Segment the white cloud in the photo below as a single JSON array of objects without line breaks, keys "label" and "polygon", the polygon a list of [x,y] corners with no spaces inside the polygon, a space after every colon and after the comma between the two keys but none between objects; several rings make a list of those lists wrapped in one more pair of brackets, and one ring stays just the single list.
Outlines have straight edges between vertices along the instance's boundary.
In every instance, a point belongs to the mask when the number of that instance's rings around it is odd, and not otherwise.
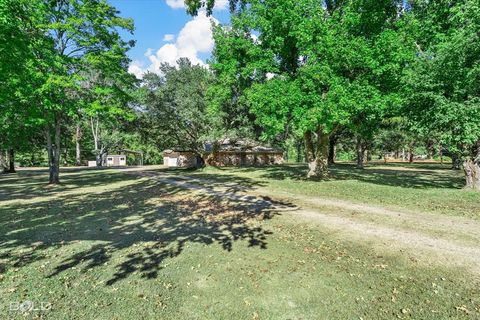
[{"label": "white cloud", "polygon": [[229,6],[229,1],[227,0],[217,0],[214,9],[217,10],[224,10],[228,8]]},{"label": "white cloud", "polygon": [[139,61],[133,61],[130,65],[128,69],[128,72],[134,75],[138,78],[140,79],[143,77],[144,71],[142,67],[143,67],[143,63]]},{"label": "white cloud", "polygon": [[[174,9],[185,8],[184,1],[185,0],[166,0],[166,4],[170,7]],[[214,11],[215,10],[225,10],[228,8],[229,2],[228,0],[217,0],[215,3]]]},{"label": "white cloud", "polygon": [[130,72],[140,78],[147,71],[158,73],[160,65],[165,62],[175,66],[178,59],[185,57],[189,59],[193,64],[206,65],[199,57],[199,53],[210,53],[213,48],[214,44],[212,33],[212,22],[219,23],[216,19],[207,17],[205,12],[201,12],[194,18],[186,23],[176,38],[175,42],[165,44],[154,53],[152,49],[148,49],[145,55],[149,61],[148,67],[144,68],[140,62],[136,61],[132,62],[129,68]]},{"label": "white cloud", "polygon": [[170,42],[174,40],[175,39],[175,35],[171,34],[165,34],[163,38],[163,41],[166,42]]},{"label": "white cloud", "polygon": [[166,4],[172,8],[176,9],[179,8],[184,8],[184,0],[166,0]]}]

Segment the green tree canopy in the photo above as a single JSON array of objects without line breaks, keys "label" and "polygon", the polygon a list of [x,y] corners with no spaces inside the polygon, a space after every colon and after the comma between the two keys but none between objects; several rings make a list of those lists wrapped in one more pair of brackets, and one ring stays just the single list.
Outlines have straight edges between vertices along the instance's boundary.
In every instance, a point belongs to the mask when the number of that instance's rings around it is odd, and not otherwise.
[{"label": "green tree canopy", "polygon": [[[451,5],[444,3],[429,2],[414,8],[413,14],[419,26],[418,37],[418,56],[415,62],[411,65],[405,78],[406,88],[405,96],[408,97],[407,112],[410,118],[420,128],[429,132],[439,132],[442,143],[450,150],[463,157],[468,187],[480,189],[480,42],[478,30],[480,30],[480,4],[473,0],[464,0]],[[435,34],[428,38],[429,41],[422,41],[424,33],[435,30]]]},{"label": "green tree canopy", "polygon": [[[330,2],[327,10],[323,3],[311,0],[293,1],[268,1],[248,1],[248,5],[233,16],[232,26],[215,33],[216,46],[212,68],[218,77],[227,79],[224,93],[232,100],[245,99],[258,124],[263,127],[265,136],[278,135],[289,129],[300,133],[304,138],[310,166],[309,177],[325,177],[328,173],[327,164],[328,138],[340,125],[351,125],[360,131],[369,131],[388,108],[397,108],[401,101],[398,93],[402,68],[411,54],[405,45],[399,23],[401,4],[396,1],[374,1],[370,0]],[[235,80],[246,83],[241,90],[235,91],[230,89]],[[258,34],[258,40],[253,35]]]},{"label": "green tree canopy", "polygon": [[139,92],[140,102],[144,109],[138,113],[142,121],[142,129],[144,136],[158,147],[163,149],[178,148],[194,151],[200,154],[204,151],[203,145],[211,130],[211,122],[207,112],[207,101],[206,97],[208,89],[212,81],[212,74],[202,66],[194,65],[186,58],[182,58],[177,62],[177,66],[162,64],[159,70],[161,74],[150,73],[146,74]]}]

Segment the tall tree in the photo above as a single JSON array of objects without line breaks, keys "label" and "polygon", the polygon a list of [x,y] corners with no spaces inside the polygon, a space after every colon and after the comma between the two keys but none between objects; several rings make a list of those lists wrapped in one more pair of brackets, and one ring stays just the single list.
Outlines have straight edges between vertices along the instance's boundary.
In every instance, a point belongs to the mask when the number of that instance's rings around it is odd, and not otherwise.
[{"label": "tall tree", "polygon": [[99,70],[113,75],[127,71],[129,59],[125,55],[131,44],[122,40],[119,33],[119,29],[133,30],[132,20],[119,17],[117,10],[104,0],[91,0],[87,1],[73,0],[56,0],[54,1],[38,1],[36,11],[42,15],[35,26],[49,35],[49,42],[32,47],[37,59],[43,63],[38,70],[46,77],[46,81],[35,91],[39,98],[36,106],[43,118],[44,128],[47,144],[50,177],[49,182],[54,184],[59,182],[59,173],[62,124],[66,118],[73,117],[79,107],[78,102],[79,92],[83,91],[80,85],[90,70]]},{"label": "tall tree", "polygon": [[207,113],[207,91],[212,82],[212,76],[209,70],[199,65],[192,65],[188,59],[182,58],[177,62],[177,66],[162,64],[159,71],[161,75],[150,73],[144,77],[144,82],[139,91],[139,101],[145,108],[140,114],[144,134],[160,148],[169,148],[176,147],[194,151],[200,154],[204,151],[204,142],[211,130],[211,121]]},{"label": "tall tree", "polygon": [[5,172],[15,172],[14,164],[15,152],[26,148],[33,134],[37,128],[37,116],[29,106],[34,99],[35,82],[31,80],[39,77],[32,72],[33,67],[39,65],[31,49],[34,43],[45,43],[46,36],[34,27],[37,20],[35,4],[30,1],[20,0],[1,0],[0,5],[0,150],[8,149],[9,161]]},{"label": "tall tree", "polygon": [[[418,27],[417,36],[418,57],[405,78],[406,88],[406,94],[409,98],[407,111],[413,121],[419,126],[430,132],[439,132],[442,144],[452,153],[457,155],[463,159],[463,165],[466,177],[466,186],[471,189],[480,190],[480,37],[480,2],[473,0],[465,0],[456,2],[446,1],[435,2],[424,1],[414,5],[412,13]],[[430,27],[430,32],[434,31],[425,42],[423,35],[427,33],[425,26]]]},{"label": "tall tree", "polygon": [[[368,120],[381,118],[384,109],[399,104],[398,87],[399,72],[404,64],[403,44],[397,25],[400,14],[400,2],[387,0],[381,1],[366,0],[358,1],[331,1],[327,7],[321,2],[310,0],[293,1],[287,0],[277,1],[247,1],[249,5],[234,15],[231,27],[218,34],[222,36],[226,35],[238,40],[226,42],[217,36],[212,69],[221,77],[234,70],[236,79],[248,79],[252,82],[242,95],[259,124],[264,128],[264,136],[278,135],[288,128],[303,136],[309,168],[308,177],[323,178],[328,176],[328,161],[329,137],[341,126],[357,123],[365,125]],[[258,33],[258,40],[251,37],[252,33]],[[239,50],[239,46],[244,46],[245,50]],[[231,99],[239,99],[233,94]]]}]

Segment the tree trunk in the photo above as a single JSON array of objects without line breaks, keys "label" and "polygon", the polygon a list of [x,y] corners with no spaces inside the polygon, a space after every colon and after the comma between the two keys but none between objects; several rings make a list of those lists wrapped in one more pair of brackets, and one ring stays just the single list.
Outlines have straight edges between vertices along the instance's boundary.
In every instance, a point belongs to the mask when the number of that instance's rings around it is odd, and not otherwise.
[{"label": "tree trunk", "polygon": [[50,130],[50,125],[46,129],[47,146],[49,167],[49,184],[60,184],[59,175],[60,148],[60,142],[61,128],[60,123],[58,119],[56,119],[55,124],[55,132],[54,141],[52,141],[52,136]]},{"label": "tree trunk", "polygon": [[77,125],[75,137],[76,147],[76,152],[75,165],[77,166],[81,166],[81,148],[80,141],[81,143],[82,134],[80,125]]},{"label": "tree trunk", "polygon": [[8,154],[9,163],[9,167],[7,171],[5,172],[10,173],[15,173],[16,171],[15,172],[14,153],[14,149],[12,148],[10,148]]},{"label": "tree trunk", "polygon": [[3,173],[6,173],[7,170],[7,166],[6,161],[3,151],[4,150],[0,150],[0,168]]},{"label": "tree trunk", "polygon": [[305,159],[307,163],[314,161],[315,155],[315,150],[314,145],[312,139],[313,139],[313,135],[311,131],[309,130],[310,131],[306,131],[304,135],[305,151]]},{"label": "tree trunk", "polygon": [[298,142],[297,145],[297,163],[301,163],[302,162],[301,147],[301,142]]},{"label": "tree trunk", "polygon": [[443,147],[441,144],[439,147],[440,162],[443,166]]},{"label": "tree trunk", "polygon": [[435,151],[434,143],[432,141],[428,141],[426,149],[427,149],[428,159],[429,160],[433,160]]},{"label": "tree trunk", "polygon": [[327,178],[329,174],[328,169],[329,136],[330,135],[323,132],[323,128],[318,128],[317,133],[315,144],[313,135],[311,131],[307,131],[304,136],[305,138],[305,145],[306,153],[308,161],[309,169],[307,176],[307,178],[312,179],[323,179]]},{"label": "tree trunk", "polygon": [[414,161],[414,153],[411,149],[409,152],[409,163],[413,163]]},{"label": "tree trunk", "polygon": [[471,189],[478,191],[480,191],[480,161],[475,161],[470,159],[465,161],[463,165],[465,173],[466,179],[466,188]]},{"label": "tree trunk", "polygon": [[99,150],[97,150],[96,159],[96,164],[99,168],[100,167],[104,166],[105,161],[105,157],[106,153],[103,147]]},{"label": "tree trunk", "polygon": [[336,145],[337,139],[333,139],[332,137],[329,142],[328,162],[329,165],[331,165],[335,164],[336,156]]},{"label": "tree trunk", "polygon": [[460,170],[461,168],[462,160],[460,156],[456,154],[452,154],[451,159],[452,157],[452,170]]},{"label": "tree trunk", "polygon": [[466,188],[478,191],[480,191],[480,141],[478,141],[476,148],[476,154],[472,158],[474,159],[469,159],[465,161],[463,166],[464,168],[466,179]]},{"label": "tree trunk", "polygon": [[359,169],[364,169],[365,151],[364,145],[361,138],[359,137],[357,137],[356,149],[357,155],[357,162],[356,167]]},{"label": "tree trunk", "polygon": [[101,167],[104,166],[105,162],[105,158],[107,155],[108,151],[106,146],[104,146],[101,140],[100,133],[99,120],[100,119],[96,118],[95,119],[91,118],[91,125],[94,141],[94,145],[96,156],[96,163],[97,167]]},{"label": "tree trunk", "polygon": [[206,165],[205,158],[199,153],[197,154],[196,155],[196,169],[200,169],[205,167]]}]

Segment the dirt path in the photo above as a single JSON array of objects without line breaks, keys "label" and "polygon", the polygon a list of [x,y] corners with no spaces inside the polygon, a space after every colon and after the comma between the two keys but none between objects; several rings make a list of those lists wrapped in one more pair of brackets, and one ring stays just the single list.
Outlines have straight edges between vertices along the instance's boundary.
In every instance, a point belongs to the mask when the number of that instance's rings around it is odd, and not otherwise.
[{"label": "dirt path", "polygon": [[[188,179],[163,173],[131,169],[124,172],[155,180],[159,182],[202,193],[240,203],[253,204],[262,208],[272,208],[276,211],[283,211],[285,216],[294,222],[309,222],[335,232],[336,236],[352,241],[360,241],[368,243],[374,249],[398,252],[413,260],[430,265],[448,265],[467,268],[475,274],[480,276],[480,222],[460,217],[445,216],[409,211],[398,211],[387,208],[335,199],[311,197],[295,195],[284,192],[274,194],[265,190],[246,190],[238,186],[235,182],[222,184],[221,187],[206,179]],[[274,200],[281,198],[282,203]],[[286,206],[285,202],[294,204]]]}]

